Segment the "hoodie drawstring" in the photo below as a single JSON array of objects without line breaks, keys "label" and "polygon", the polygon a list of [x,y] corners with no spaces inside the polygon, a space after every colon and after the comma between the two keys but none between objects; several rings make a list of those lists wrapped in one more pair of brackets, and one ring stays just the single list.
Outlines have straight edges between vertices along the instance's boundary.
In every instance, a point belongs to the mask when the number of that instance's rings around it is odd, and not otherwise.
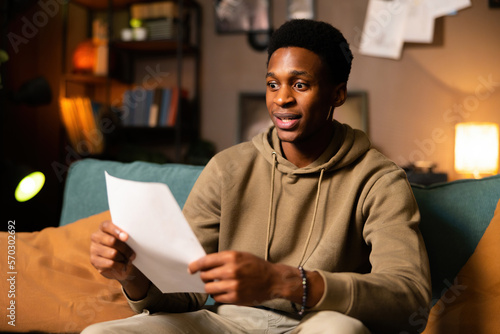
[{"label": "hoodie drawstring", "polygon": [[[271,189],[269,205],[269,210],[267,230],[266,243],[266,249],[264,258],[267,262],[269,256],[270,242],[272,223],[273,212],[274,192],[275,174],[277,159],[277,155],[274,151],[272,152],[273,158],[271,176]],[[303,265],[304,258],[311,239],[314,228],[319,202],[322,181],[324,173],[324,168],[322,168],[320,174],[318,182],[318,187],[316,195],[314,210],[313,215],[308,234],[301,257],[299,262],[299,266]]]},{"label": "hoodie drawstring", "polygon": [[272,151],[273,159],[271,175],[271,188],[270,199],[269,208],[267,232],[266,241],[266,245],[265,258],[266,262],[268,260],[269,250],[270,236],[271,232],[273,207],[274,195],[275,167],[277,160],[277,156],[276,152]]},{"label": "hoodie drawstring", "polygon": [[304,263],[303,263],[306,252],[311,238],[314,227],[315,224],[317,211],[319,203],[320,193],[322,180],[324,173],[324,168],[322,168],[318,182],[318,186],[315,203],[313,215],[312,220],[309,231],[304,248],[302,254],[301,258],[299,262],[299,266],[303,266]]}]

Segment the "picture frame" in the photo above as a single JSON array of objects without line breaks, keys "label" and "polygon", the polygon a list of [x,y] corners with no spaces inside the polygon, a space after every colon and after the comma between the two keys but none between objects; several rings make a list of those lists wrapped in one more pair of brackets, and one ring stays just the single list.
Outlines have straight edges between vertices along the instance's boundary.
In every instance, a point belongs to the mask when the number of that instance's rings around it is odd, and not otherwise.
[{"label": "picture frame", "polygon": [[215,22],[217,33],[222,34],[247,33],[268,33],[271,29],[271,19],[270,0],[215,0],[214,6]]},{"label": "picture frame", "polygon": [[[239,104],[238,127],[236,142],[238,143],[251,140],[255,135],[266,130],[273,125],[267,110],[265,93],[255,92],[242,92],[239,96]],[[345,102],[342,106],[335,108],[334,117],[339,122],[348,124],[355,129],[359,129],[368,134],[368,95],[366,91],[350,91]]]},{"label": "picture frame", "polygon": [[287,0],[287,15],[288,19],[315,19],[316,14],[315,7],[315,0]]},{"label": "picture frame", "polygon": [[269,116],[266,104],[266,98],[265,93],[252,93],[244,92],[239,94],[239,104],[238,127],[236,142],[238,143],[251,140],[257,134],[264,131],[272,125],[272,122]]},{"label": "picture frame", "polygon": [[353,91],[348,91],[347,98],[345,102],[342,106],[335,108],[334,114],[334,118],[340,122],[343,123],[349,124],[352,128],[361,130],[368,134],[369,127],[368,120],[368,95],[366,91],[359,91],[355,90]]}]

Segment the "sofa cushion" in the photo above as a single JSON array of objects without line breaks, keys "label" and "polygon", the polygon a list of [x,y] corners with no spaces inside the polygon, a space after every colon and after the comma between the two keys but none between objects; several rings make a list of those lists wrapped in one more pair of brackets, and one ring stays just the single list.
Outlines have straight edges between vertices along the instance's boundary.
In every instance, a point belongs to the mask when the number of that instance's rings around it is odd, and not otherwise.
[{"label": "sofa cushion", "polygon": [[500,319],[497,314],[500,309],[500,255],[500,201],[498,202],[494,217],[485,232],[473,254],[459,273],[453,285],[432,308],[427,327],[424,333],[428,334],[441,333],[499,333]]},{"label": "sofa cushion", "polygon": [[[15,302],[14,318],[4,317],[0,326],[1,331],[60,333],[78,333],[87,326],[93,323],[123,318],[134,315],[122,293],[121,286],[117,281],[104,278],[91,264],[89,259],[90,237],[102,221],[110,219],[109,210],[65,226],[56,228],[46,228],[39,232],[20,232],[15,234],[16,250],[16,272],[13,276],[13,283],[15,287],[15,297],[9,296],[7,292],[0,294],[0,305],[5,308]],[[9,235],[5,232],[0,232],[0,245],[6,245]],[[0,261],[0,269],[4,273],[10,272],[6,261]],[[15,327],[7,323],[15,319]]]},{"label": "sofa cushion", "polygon": [[444,291],[451,286],[459,271],[473,252],[492,218],[496,204],[500,197],[500,174],[490,177],[479,179],[469,179],[456,181],[424,187],[416,185],[412,185],[413,192],[418,203],[421,214],[421,221],[420,228],[424,238],[429,256],[431,271],[433,291],[433,302],[437,302]]},{"label": "sofa cushion", "polygon": [[130,163],[124,163],[92,159],[83,159],[72,164],[69,170],[65,186],[62,211],[60,221],[61,226],[109,209],[107,199],[104,170],[113,176],[136,181],[155,182],[161,182],[168,185],[172,193],[182,208],[192,187],[202,170],[203,166],[194,166],[175,164],[159,164],[139,161]]}]

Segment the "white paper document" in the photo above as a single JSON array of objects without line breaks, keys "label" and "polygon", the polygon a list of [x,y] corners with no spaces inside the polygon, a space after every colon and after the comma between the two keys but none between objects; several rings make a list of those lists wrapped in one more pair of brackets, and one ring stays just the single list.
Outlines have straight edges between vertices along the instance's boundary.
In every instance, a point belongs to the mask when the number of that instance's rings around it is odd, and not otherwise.
[{"label": "white paper document", "polygon": [[129,237],[127,244],[136,252],[136,258],[133,263],[144,274],[164,293],[181,292],[204,292],[204,284],[198,274],[188,274],[188,264],[206,254],[184,216],[179,206],[167,185],[160,183],[131,181],[114,177],[105,172],[108,200],[111,216],[113,223],[128,233]]}]

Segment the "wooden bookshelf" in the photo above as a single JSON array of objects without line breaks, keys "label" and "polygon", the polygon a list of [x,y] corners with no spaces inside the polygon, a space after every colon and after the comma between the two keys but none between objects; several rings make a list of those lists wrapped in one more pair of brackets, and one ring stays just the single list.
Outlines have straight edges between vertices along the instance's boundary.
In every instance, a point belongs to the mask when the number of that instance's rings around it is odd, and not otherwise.
[{"label": "wooden bookshelf", "polygon": [[[74,39],[68,44],[68,31],[76,32],[78,40],[91,38],[92,20],[96,18],[107,20],[109,25],[109,64],[107,76],[100,76],[89,73],[71,73],[71,66],[62,65],[66,72],[63,76],[60,92],[61,98],[72,98],[85,97],[101,105],[102,110],[110,112],[116,127],[113,133],[107,134],[107,149],[114,150],[122,145],[137,144],[147,148],[158,143],[175,151],[175,157],[171,160],[181,162],[183,146],[197,139],[199,135],[200,48],[201,32],[201,6],[194,0],[171,0],[187,14],[182,24],[184,43],[180,44],[177,38],[155,40],[125,41],[114,39],[120,37],[112,31],[118,30],[126,20],[126,14],[130,16],[131,6],[140,3],[146,4],[157,2],[146,0],[70,0],[67,5],[68,13],[66,19],[77,12],[82,22],[77,24],[88,27],[79,31],[73,19],[72,26],[65,21],[64,41],[63,53],[66,61],[70,60],[71,55],[67,50],[68,45],[76,44]],[[190,91],[189,101],[181,103],[182,99],[178,100],[176,121],[156,126],[145,126],[144,122],[137,124],[124,124],[124,93],[136,87],[141,87],[142,81],[136,77],[138,62],[145,63],[157,61],[156,59],[165,59],[175,66],[171,73],[176,73],[176,83],[168,82],[169,87],[182,87]],[[186,67],[182,66],[185,61],[193,63],[195,68],[187,67],[193,76],[193,80],[188,87],[183,87],[182,74]]]}]

